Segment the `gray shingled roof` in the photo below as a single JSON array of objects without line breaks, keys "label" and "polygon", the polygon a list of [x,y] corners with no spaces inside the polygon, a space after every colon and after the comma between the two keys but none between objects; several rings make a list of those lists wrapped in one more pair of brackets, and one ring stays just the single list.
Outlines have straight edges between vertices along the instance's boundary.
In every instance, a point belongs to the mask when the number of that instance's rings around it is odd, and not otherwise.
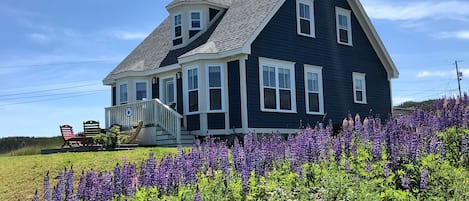
[{"label": "gray shingled roof", "polygon": [[[235,0],[221,19],[220,23],[214,23],[210,29],[196,40],[185,47],[175,50],[171,50],[171,42],[170,32],[171,26],[169,17],[162,22],[153,32],[124,59],[104,80],[111,80],[113,75],[125,72],[140,72],[154,69],[177,63],[177,57],[182,56],[188,56],[200,53],[218,53],[235,49],[242,47],[247,41],[280,0]],[[208,0],[216,3],[231,2],[231,0]],[[195,0],[174,0],[171,4],[176,2],[185,1],[197,1]]]},{"label": "gray shingled roof", "polygon": [[218,4],[225,6],[230,6],[232,1],[234,0],[174,0],[166,7],[170,7],[174,5],[175,4],[183,2],[208,2]]}]

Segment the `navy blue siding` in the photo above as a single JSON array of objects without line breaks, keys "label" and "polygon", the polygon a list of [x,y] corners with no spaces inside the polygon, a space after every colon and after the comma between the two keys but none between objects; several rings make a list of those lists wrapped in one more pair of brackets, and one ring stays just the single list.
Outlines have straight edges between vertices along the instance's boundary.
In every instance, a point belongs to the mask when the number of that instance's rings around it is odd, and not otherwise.
[{"label": "navy blue siding", "polygon": [[208,129],[225,129],[225,114],[223,113],[210,113],[208,114],[207,115],[207,123]]},{"label": "navy blue siding", "polygon": [[240,79],[239,60],[234,61],[228,62],[228,78],[229,100],[229,110],[230,124],[230,128],[240,128],[242,127],[241,114],[241,109],[240,86]]},{"label": "navy blue siding", "polygon": [[183,114],[183,97],[182,80],[182,75],[181,78],[177,79],[176,85],[177,95],[177,101],[176,108],[178,113]]},{"label": "navy blue siding", "polygon": [[187,130],[190,131],[196,130],[200,130],[200,115],[198,114],[194,115],[187,115]]},{"label": "navy blue siding", "polygon": [[116,93],[116,88],[114,85],[112,88],[112,106],[118,105],[116,104],[117,102],[116,95],[117,91]]},{"label": "navy blue siding", "polygon": [[[301,36],[297,34],[296,19],[296,1],[286,1],[251,46],[251,54],[246,62],[247,70],[248,124],[252,128],[298,128],[301,119],[304,125],[313,125],[324,118],[327,122],[330,118],[337,125],[349,113],[353,114],[358,113],[367,117],[372,109],[372,114],[378,114],[385,119],[391,111],[390,87],[386,72],[354,15],[352,14],[352,35],[353,47],[338,44],[336,36],[335,7],[337,6],[351,10],[350,5],[344,0],[334,1],[314,1],[315,7],[316,38]],[[264,57],[281,60],[296,62],[295,69],[297,114],[260,112],[259,69],[258,57]],[[307,115],[305,105],[304,64],[323,66],[324,97],[326,117],[319,115]],[[354,104],[353,99],[352,72],[366,73],[367,104]]]}]

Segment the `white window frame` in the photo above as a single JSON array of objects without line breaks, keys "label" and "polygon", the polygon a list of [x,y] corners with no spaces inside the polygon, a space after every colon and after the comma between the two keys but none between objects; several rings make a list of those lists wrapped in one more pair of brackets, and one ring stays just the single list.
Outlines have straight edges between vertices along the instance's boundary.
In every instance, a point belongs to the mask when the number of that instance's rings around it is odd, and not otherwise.
[{"label": "white window frame", "polygon": [[[314,0],[297,0],[296,6],[297,8],[297,31],[298,35],[300,35],[315,38],[315,21],[314,4]],[[300,3],[303,4],[308,5],[310,9],[310,19],[306,18],[300,16]],[[301,25],[300,21],[301,19],[310,21],[310,34],[306,34],[301,32]]]},{"label": "white window frame", "polygon": [[[203,18],[202,11],[198,10],[193,10],[189,12],[189,29],[192,30],[202,30],[203,28]],[[192,17],[192,13],[199,13],[200,19],[196,20],[198,19],[193,19]],[[200,27],[193,27],[192,22],[194,21],[199,21],[200,25]]]},{"label": "white window frame", "polygon": [[[364,73],[353,72],[352,74],[353,90],[354,103],[363,104],[367,104],[366,86],[366,74]],[[356,91],[359,91],[356,89],[355,82],[356,79],[361,80],[363,85],[362,94],[362,101],[359,101],[357,100]]]},{"label": "white window frame", "polygon": [[[297,113],[296,100],[296,89],[295,85],[296,81],[295,70],[295,63],[293,62],[286,61],[267,58],[259,57],[259,79],[260,101],[260,110],[263,112],[291,113]],[[276,86],[275,85],[276,95],[276,109],[265,108],[264,101],[264,94],[263,71],[263,66],[265,65],[275,68]],[[279,76],[278,69],[280,68],[286,69],[290,70],[291,102],[291,110],[280,109],[280,93],[279,80]]]},{"label": "white window frame", "polygon": [[[224,112],[225,110],[225,103],[224,105],[225,100],[224,91],[225,93],[224,86],[224,66],[221,64],[207,64],[206,67],[206,78],[207,98],[207,112],[210,113],[217,113]],[[221,109],[219,110],[211,110],[210,107],[211,102],[210,101],[210,89],[221,89]],[[221,86],[219,87],[210,87],[209,76],[209,68],[212,67],[219,67],[220,69],[220,81]]]},{"label": "white window frame", "polygon": [[[172,32],[173,40],[179,39],[183,37],[183,25],[182,27],[183,22],[183,20],[182,22],[183,17],[181,13],[175,13],[172,17],[171,23],[172,25]],[[175,22],[175,17],[179,15],[180,16],[181,22],[179,25],[176,25]],[[176,36],[176,27],[180,27],[179,26],[181,27],[181,34],[180,36]]]},{"label": "white window frame", "polygon": [[[159,96],[163,103],[165,103],[169,105],[173,103],[177,103],[177,85],[176,76],[174,75],[170,75],[172,76],[168,76],[160,77],[159,93],[160,92]],[[166,90],[165,81],[169,79],[172,79],[174,83],[174,90],[173,88],[174,94],[174,102],[167,102],[166,99]]]},{"label": "white window frame", "polygon": [[[352,36],[352,32],[351,15],[351,11],[343,8],[337,7],[336,8],[336,25],[337,41],[339,44],[351,46],[353,45]],[[348,43],[342,42],[340,40],[340,29],[341,29],[339,25],[339,16],[342,15],[347,17],[347,29]]]},{"label": "white window frame", "polygon": [[138,80],[134,81],[134,87],[135,91],[134,92],[135,96],[135,100],[138,101],[145,101],[143,100],[138,100],[137,97],[137,83],[145,83],[146,85],[146,96],[145,100],[149,100],[149,82],[146,80]]},{"label": "white window frame", "polygon": [[[200,108],[201,103],[200,85],[201,84],[200,77],[200,70],[199,66],[190,66],[184,69],[184,78],[183,83],[185,91],[184,96],[184,100],[187,100],[187,103],[184,104],[184,108],[185,112],[184,113],[188,115],[197,114],[198,114],[202,111],[200,111],[201,107]],[[197,111],[189,112],[189,93],[193,91],[198,91],[198,106]],[[195,69],[197,70],[197,88],[195,89],[189,89],[188,78],[188,71]]]},{"label": "white window frame", "polygon": [[[322,71],[322,67],[319,66],[307,65],[305,63],[304,68],[305,92],[306,108],[306,112],[307,114],[318,115],[324,115],[324,100]],[[318,90],[319,108],[319,112],[311,112],[309,106],[309,92],[310,94],[308,83],[308,73],[317,73],[318,75]]]},{"label": "white window frame", "polygon": [[[122,82],[118,84],[118,88],[119,100],[119,105],[121,105],[128,104],[129,102],[129,87],[128,82]],[[126,94],[125,101],[122,101],[121,90],[121,86],[122,86],[125,85],[126,90]]]}]

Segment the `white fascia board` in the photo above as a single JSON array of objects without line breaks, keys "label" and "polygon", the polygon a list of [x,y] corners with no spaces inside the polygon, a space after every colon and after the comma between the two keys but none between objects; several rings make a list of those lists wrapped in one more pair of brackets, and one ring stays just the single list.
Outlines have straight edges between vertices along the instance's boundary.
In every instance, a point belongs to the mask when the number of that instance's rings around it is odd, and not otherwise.
[{"label": "white fascia board", "polygon": [[212,60],[221,59],[223,58],[235,56],[241,54],[249,54],[250,52],[249,53],[243,52],[243,49],[239,48],[237,49],[235,49],[218,53],[200,53],[188,56],[178,58],[178,63],[181,65],[196,61],[205,60]]},{"label": "white fascia board", "polygon": [[388,80],[394,79],[399,77],[399,72],[391,58],[389,54],[385,48],[383,43],[380,38],[370,20],[365,10],[359,0],[347,0],[351,7],[353,12],[364,31],[377,54],[380,60],[383,64],[387,72],[388,76]]},{"label": "white fascia board", "polygon": [[213,6],[215,7],[227,9],[228,7],[228,6],[212,2],[201,2],[203,1],[195,2],[189,2],[185,1],[183,2],[179,2],[172,5],[170,5],[166,6],[167,11],[169,11],[174,8],[183,5],[198,5],[203,4]]},{"label": "white fascia board", "polygon": [[148,76],[162,73],[179,69],[182,67],[178,64],[174,64],[168,66],[162,67],[155,69],[148,70],[144,71],[134,71],[124,72],[116,74],[110,76],[110,79],[107,79],[103,80],[103,84],[106,85],[111,85],[115,84],[116,80],[119,79],[127,77],[137,77]]}]

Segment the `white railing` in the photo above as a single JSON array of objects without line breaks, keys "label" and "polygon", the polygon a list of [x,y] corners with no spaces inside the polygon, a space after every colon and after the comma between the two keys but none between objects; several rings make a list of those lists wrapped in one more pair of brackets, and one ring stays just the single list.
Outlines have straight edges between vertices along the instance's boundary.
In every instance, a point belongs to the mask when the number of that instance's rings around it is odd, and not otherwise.
[{"label": "white railing", "polygon": [[138,124],[138,121],[143,120],[144,124],[147,125],[153,124],[162,128],[172,135],[176,139],[177,143],[180,143],[181,133],[181,122],[182,116],[168,106],[163,103],[158,99],[152,99],[154,100],[140,101],[140,102],[122,105],[105,108],[106,122],[106,128],[113,124],[118,124],[126,128],[130,128]]}]

